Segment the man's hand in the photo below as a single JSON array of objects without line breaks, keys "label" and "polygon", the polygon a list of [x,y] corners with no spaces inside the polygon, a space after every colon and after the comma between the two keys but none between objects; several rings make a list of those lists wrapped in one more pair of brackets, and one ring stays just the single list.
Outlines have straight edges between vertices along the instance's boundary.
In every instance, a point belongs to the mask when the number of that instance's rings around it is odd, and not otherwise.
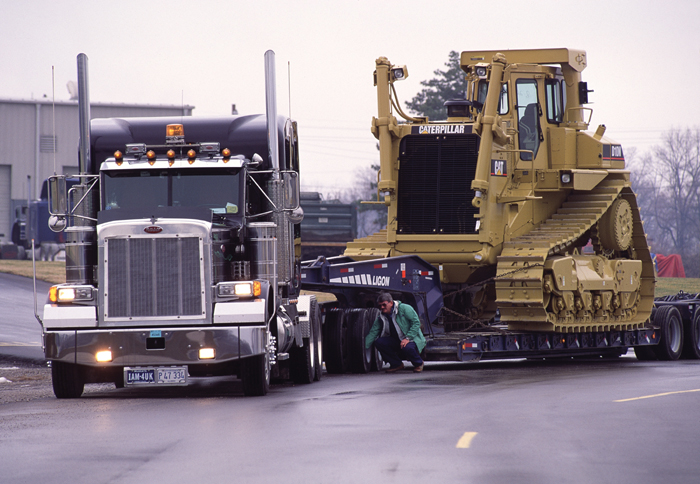
[{"label": "man's hand", "polygon": [[404,349],[410,342],[411,341],[405,338],[400,343],[401,350],[402,349]]}]

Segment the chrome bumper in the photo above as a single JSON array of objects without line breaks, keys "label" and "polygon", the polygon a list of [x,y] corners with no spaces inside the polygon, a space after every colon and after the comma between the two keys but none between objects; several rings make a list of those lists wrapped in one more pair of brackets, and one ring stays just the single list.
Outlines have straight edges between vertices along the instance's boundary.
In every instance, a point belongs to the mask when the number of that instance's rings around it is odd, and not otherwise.
[{"label": "chrome bumper", "polygon": [[[156,330],[148,329],[118,329],[112,328],[100,330],[47,330],[44,335],[46,359],[99,367],[149,365],[177,365],[203,363],[220,363],[266,353],[266,326],[205,327],[194,327],[161,328]],[[215,348],[215,359],[199,359],[199,348]],[[112,362],[96,362],[96,352],[108,350],[112,352]]]}]

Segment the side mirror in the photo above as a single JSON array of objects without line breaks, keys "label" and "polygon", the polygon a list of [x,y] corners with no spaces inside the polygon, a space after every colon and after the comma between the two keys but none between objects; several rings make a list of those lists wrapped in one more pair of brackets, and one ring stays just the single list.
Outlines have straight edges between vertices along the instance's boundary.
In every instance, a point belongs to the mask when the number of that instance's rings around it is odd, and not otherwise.
[{"label": "side mirror", "polygon": [[283,209],[286,211],[295,211],[300,206],[300,185],[298,172],[292,171],[285,171],[281,173],[283,188]]},{"label": "side mirror", "polygon": [[55,215],[61,217],[65,217],[67,214],[67,188],[65,176],[54,175],[54,176],[49,177],[48,189],[49,187],[49,211],[51,215]]},{"label": "side mirror", "polygon": [[257,168],[262,164],[263,160],[263,159],[259,154],[255,153],[253,155],[251,160],[247,160],[244,162],[245,166],[252,168]]}]

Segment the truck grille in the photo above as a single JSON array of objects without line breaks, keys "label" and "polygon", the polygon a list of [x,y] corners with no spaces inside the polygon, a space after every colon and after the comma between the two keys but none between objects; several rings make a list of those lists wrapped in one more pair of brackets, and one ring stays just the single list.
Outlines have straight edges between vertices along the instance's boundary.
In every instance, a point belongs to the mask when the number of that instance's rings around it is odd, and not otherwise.
[{"label": "truck grille", "polygon": [[431,136],[427,135],[409,135],[402,140],[400,150],[400,160],[397,221],[399,234],[470,234],[476,232],[476,219],[472,216],[479,211],[471,203],[474,193],[471,189],[471,183],[475,176],[478,153],[478,137],[474,135]]},{"label": "truck grille", "polygon": [[134,237],[130,238],[109,238],[105,240],[106,270],[105,313],[106,319],[141,318],[190,318],[203,316],[203,302],[202,249],[199,237],[187,237],[143,238]]}]

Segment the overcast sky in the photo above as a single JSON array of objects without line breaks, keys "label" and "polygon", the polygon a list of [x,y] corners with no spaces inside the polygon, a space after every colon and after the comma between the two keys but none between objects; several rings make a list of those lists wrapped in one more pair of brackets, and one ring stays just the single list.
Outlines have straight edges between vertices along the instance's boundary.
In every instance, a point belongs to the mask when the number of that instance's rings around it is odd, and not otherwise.
[{"label": "overcast sky", "polygon": [[194,105],[194,115],[229,114],[234,103],[241,114],[265,112],[263,55],[269,48],[276,52],[279,111],[299,121],[303,189],[333,192],[354,184],[357,171],[378,161],[376,143],[369,130],[372,116],[376,116],[376,94],[372,80],[375,59],[381,55],[408,67],[409,79],[396,85],[402,105],[420,90],[420,81],[432,78],[434,69],[442,69],[450,51],[568,47],[587,50],[588,66],[582,76],[589,83],[593,112],[591,128],[604,123],[608,129],[606,135],[642,154],[658,143],[664,130],[699,126],[700,98],[695,81],[700,78],[700,0],[562,1],[427,1],[401,0],[310,1],[116,0],[0,0],[0,98],[33,99],[52,96],[52,66],[55,73],[55,100],[68,100],[67,81],[76,80],[76,55],[83,52],[89,56],[90,92],[92,102]]}]

